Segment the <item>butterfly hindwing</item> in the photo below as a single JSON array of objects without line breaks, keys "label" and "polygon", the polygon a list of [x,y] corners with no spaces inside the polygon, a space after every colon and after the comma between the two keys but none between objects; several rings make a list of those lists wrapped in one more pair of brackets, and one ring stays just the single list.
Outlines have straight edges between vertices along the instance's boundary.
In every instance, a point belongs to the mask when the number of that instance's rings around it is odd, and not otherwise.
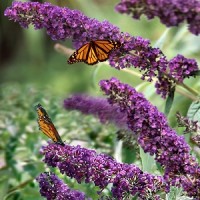
[{"label": "butterfly hindwing", "polygon": [[93,65],[97,63],[98,62],[102,62],[108,59],[109,57],[110,52],[120,47],[121,45],[121,43],[116,41],[110,40],[94,40],[96,41],[91,41],[88,43],[79,48],[78,50],[71,55],[68,61],[69,64],[72,64],[78,62],[84,62],[89,65]]},{"label": "butterfly hindwing", "polygon": [[97,53],[96,52],[95,47],[92,42],[91,44],[90,42],[90,49],[88,53],[87,58],[84,62],[87,64],[92,65],[97,63],[98,61]]},{"label": "butterfly hindwing", "polygon": [[38,116],[38,121],[39,129],[54,142],[59,144],[64,145],[64,144],[58,132],[48,115],[46,111],[41,105],[42,104],[38,104],[36,107],[37,112]]}]

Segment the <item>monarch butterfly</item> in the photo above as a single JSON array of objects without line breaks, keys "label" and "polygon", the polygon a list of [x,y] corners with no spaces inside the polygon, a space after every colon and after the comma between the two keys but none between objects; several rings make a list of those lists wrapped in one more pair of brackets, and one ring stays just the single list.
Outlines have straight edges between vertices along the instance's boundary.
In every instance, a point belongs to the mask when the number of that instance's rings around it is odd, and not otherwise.
[{"label": "monarch butterfly", "polygon": [[36,106],[36,110],[38,115],[38,121],[39,129],[54,142],[60,144],[60,145],[64,145],[64,143],[61,138],[59,134],[51,120],[48,115],[46,111],[42,106],[43,105],[39,104]]},{"label": "monarch butterfly", "polygon": [[83,62],[89,65],[93,65],[97,63],[98,62],[102,62],[108,59],[109,58],[109,54],[115,49],[119,48],[121,45],[121,43],[117,41],[109,40],[96,40],[94,41],[90,41],[89,43],[85,44],[81,47],[69,57],[68,62],[70,64],[72,64],[78,62]]}]

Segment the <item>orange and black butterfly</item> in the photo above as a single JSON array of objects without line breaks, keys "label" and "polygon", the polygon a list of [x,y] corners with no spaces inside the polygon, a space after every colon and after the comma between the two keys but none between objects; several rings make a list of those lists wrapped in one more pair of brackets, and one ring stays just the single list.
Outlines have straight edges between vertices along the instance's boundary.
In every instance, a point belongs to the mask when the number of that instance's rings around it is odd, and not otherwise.
[{"label": "orange and black butterfly", "polygon": [[121,45],[121,43],[117,41],[109,40],[96,40],[94,41],[90,41],[89,43],[85,44],[81,47],[69,57],[68,62],[70,64],[72,64],[78,62],[83,62],[89,65],[93,65],[97,63],[98,62],[102,62],[108,59],[109,58],[109,54],[115,49],[119,48]]},{"label": "orange and black butterfly", "polygon": [[54,142],[60,144],[60,145],[64,145],[64,143],[61,138],[58,132],[48,115],[46,111],[42,106],[43,105],[39,104],[36,106],[36,110],[38,115],[38,121],[39,129]]}]

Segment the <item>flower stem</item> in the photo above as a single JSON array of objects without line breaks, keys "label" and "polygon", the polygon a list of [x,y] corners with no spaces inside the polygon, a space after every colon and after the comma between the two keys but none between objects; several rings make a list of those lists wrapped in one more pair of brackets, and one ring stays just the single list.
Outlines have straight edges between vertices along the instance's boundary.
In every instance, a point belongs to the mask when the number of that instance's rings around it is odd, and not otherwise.
[{"label": "flower stem", "polygon": [[[194,101],[198,100],[198,98],[196,97],[198,93],[192,89],[190,88],[186,85],[182,83],[183,84],[179,84],[176,86],[180,86],[176,88],[176,91],[180,94],[181,94]],[[141,74],[137,72],[133,71],[129,69],[123,69],[123,71],[124,71],[135,76],[140,78],[141,76]],[[152,82],[154,82],[155,83],[157,79],[155,78],[154,77]],[[187,92],[182,89],[183,87],[186,90],[190,92],[190,93]],[[147,80],[147,78],[144,79]],[[191,92],[192,94],[192,95],[190,94]]]},{"label": "flower stem", "polygon": [[66,56],[72,55],[71,54],[75,51],[71,49],[66,47],[65,46],[58,43],[57,42],[54,46],[54,48],[57,52],[62,54]]},{"label": "flower stem", "polygon": [[192,88],[190,87],[189,87],[183,83],[179,84],[184,88],[192,93],[193,95],[198,96],[198,92]]}]

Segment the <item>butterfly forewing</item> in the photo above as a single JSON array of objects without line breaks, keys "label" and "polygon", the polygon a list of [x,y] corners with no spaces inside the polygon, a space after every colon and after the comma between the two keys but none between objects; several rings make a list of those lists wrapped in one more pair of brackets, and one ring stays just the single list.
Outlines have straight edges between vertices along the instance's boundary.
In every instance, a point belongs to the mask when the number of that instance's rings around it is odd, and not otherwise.
[{"label": "butterfly forewing", "polygon": [[97,46],[95,46],[95,50],[98,57],[98,59],[101,63],[102,62],[108,59],[109,55],[105,53],[102,49]]},{"label": "butterfly forewing", "polygon": [[120,47],[122,45],[118,42],[116,42],[111,40],[105,41],[98,40],[93,42],[96,44],[94,45],[101,49],[104,53],[109,53],[113,50]]},{"label": "butterfly forewing", "polygon": [[87,59],[87,55],[88,54],[84,53],[89,51],[89,45],[86,44],[84,45],[76,52],[77,54],[77,58],[79,61],[83,61]]},{"label": "butterfly forewing", "polygon": [[71,55],[68,60],[68,63],[71,64],[83,61],[86,59],[86,54],[83,52],[88,51],[89,46],[87,45],[89,44],[86,44],[84,45]]},{"label": "butterfly forewing", "polygon": [[51,139],[52,139],[53,142],[58,143],[62,145],[64,145],[64,144],[59,134],[51,120],[48,115],[46,111],[41,105],[42,104],[38,104],[36,107],[37,112],[38,116],[38,124],[41,131],[47,136]]}]

